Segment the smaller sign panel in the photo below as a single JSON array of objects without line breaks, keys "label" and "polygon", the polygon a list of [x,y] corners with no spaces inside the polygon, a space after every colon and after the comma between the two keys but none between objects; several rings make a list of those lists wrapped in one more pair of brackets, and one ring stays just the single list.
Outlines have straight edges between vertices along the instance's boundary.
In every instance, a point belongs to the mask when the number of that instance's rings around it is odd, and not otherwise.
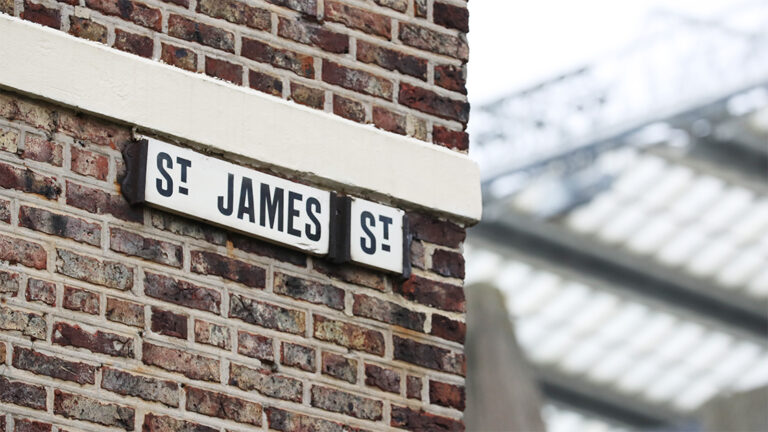
[{"label": "smaller sign panel", "polygon": [[356,198],[351,198],[349,210],[350,233],[349,246],[350,257],[352,261],[397,273],[404,273],[404,218],[405,214],[403,210]]}]

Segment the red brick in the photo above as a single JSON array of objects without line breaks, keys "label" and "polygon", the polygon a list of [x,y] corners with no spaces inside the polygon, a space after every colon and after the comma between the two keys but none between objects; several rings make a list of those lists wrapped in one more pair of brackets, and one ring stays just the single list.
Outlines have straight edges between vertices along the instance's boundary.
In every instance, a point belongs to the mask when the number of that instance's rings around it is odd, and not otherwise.
[{"label": "red brick", "polygon": [[276,5],[285,7],[309,15],[313,15],[313,16],[317,14],[317,0],[265,0],[268,2]]},{"label": "red brick", "polygon": [[322,359],[321,370],[323,374],[331,376],[335,378],[349,382],[353,384],[357,382],[357,360],[346,358],[344,356],[328,352],[323,352],[321,358]]},{"label": "red brick", "polygon": [[146,295],[155,298],[172,303],[217,314],[220,313],[221,295],[218,291],[196,285],[186,281],[172,278],[167,276],[146,272],[144,282],[144,290]]},{"label": "red brick", "polygon": [[468,150],[469,144],[469,136],[466,132],[460,131],[455,131],[441,126],[435,125],[433,128],[433,141],[434,143],[445,147],[462,151]]},{"label": "red brick", "polygon": [[305,312],[298,310],[290,309],[275,305],[236,295],[230,295],[230,309],[229,316],[240,319],[248,323],[285,332],[302,335],[305,333]]},{"label": "red brick", "polygon": [[32,278],[29,278],[27,282],[26,299],[27,301],[32,302],[38,301],[46,304],[50,306],[54,306],[56,302],[56,287],[54,283]]},{"label": "red brick", "polygon": [[306,266],[307,257],[304,253],[269,243],[265,241],[231,232],[226,235],[231,242],[233,247],[241,250],[245,252],[276,259],[285,262],[302,267]]},{"label": "red brick", "polygon": [[406,135],[406,117],[402,115],[379,106],[374,105],[372,114],[373,122],[375,126],[384,130],[402,135]]},{"label": "red brick", "polygon": [[411,266],[417,268],[422,269],[426,269],[425,258],[425,250],[423,242],[416,240],[411,241],[410,250]]},{"label": "red brick", "polygon": [[332,31],[320,25],[306,21],[302,19],[295,19],[279,17],[278,34],[280,36],[304,44],[314,46],[328,52],[342,54],[349,52],[349,36]]},{"label": "red brick", "polygon": [[419,213],[408,212],[409,230],[415,238],[428,242],[454,248],[458,248],[464,240],[466,235],[464,229],[458,225],[448,221],[442,221],[430,216]]},{"label": "red brick", "polygon": [[364,269],[358,266],[354,266],[346,264],[334,264],[323,260],[317,259],[313,261],[313,269],[323,274],[342,281],[375,289],[380,291],[384,291],[386,287],[386,278],[380,273]]},{"label": "red brick", "polygon": [[295,367],[306,371],[313,372],[316,370],[316,357],[314,348],[286,342],[282,342],[281,346],[280,359],[281,364],[288,366]]},{"label": "red brick", "polygon": [[132,338],[98,330],[93,333],[88,332],[84,330],[77,325],[72,325],[62,322],[58,322],[54,324],[52,332],[52,342],[59,345],[66,346],[71,346],[79,348],[84,348],[95,353],[99,353],[117,357],[125,357],[130,358],[134,356],[133,342]]},{"label": "red brick", "polygon": [[403,22],[399,22],[399,39],[406,45],[420,49],[455,58],[467,62],[469,54],[469,48],[464,35],[456,36],[439,32],[420,26]]},{"label": "red brick", "polygon": [[161,60],[167,64],[181,68],[190,71],[197,71],[197,56],[195,52],[187,48],[179,47],[174,45],[163,43],[161,49]]},{"label": "red brick", "polygon": [[230,331],[228,327],[222,326],[212,323],[195,319],[194,326],[195,341],[201,343],[218,347],[227,350],[230,348]]},{"label": "red brick", "polygon": [[400,375],[397,371],[370,364],[365,364],[365,384],[368,386],[376,387],[384,391],[399,394],[400,390]]},{"label": "red brick", "polygon": [[422,378],[415,376],[408,375],[406,382],[406,394],[407,398],[412,399],[421,399],[422,385]]},{"label": "red brick", "polygon": [[151,37],[136,34],[127,32],[120,29],[116,29],[114,47],[120,50],[147,58],[151,58],[153,54],[154,43]]},{"label": "red brick", "polygon": [[432,369],[464,376],[466,372],[466,360],[464,354],[455,352],[439,347],[404,338],[395,335],[393,336],[394,354],[394,359],[404,361],[416,365]]},{"label": "red brick", "polygon": [[291,93],[290,99],[300,104],[308,106],[317,109],[324,109],[325,94],[324,90],[305,86],[291,81],[290,86]]},{"label": "red brick", "polygon": [[360,294],[354,294],[353,314],[357,316],[360,316],[418,331],[423,331],[426,317],[425,314],[407,309],[395,303]]},{"label": "red brick", "polygon": [[185,339],[187,338],[187,316],[181,314],[177,314],[170,311],[164,310],[154,307],[152,307],[151,324],[152,331],[163,335]]},{"label": "red brick", "polygon": [[416,109],[420,111],[440,117],[465,123],[468,121],[469,109],[469,103],[465,101],[456,100],[445,97],[426,89],[401,82],[398,99],[401,104]]},{"label": "red brick", "polygon": [[406,75],[412,76],[426,81],[427,77],[427,61],[424,59],[370,43],[363,40],[357,40],[357,59],[365,63],[372,63],[389,70],[398,71]]},{"label": "red brick", "polygon": [[109,214],[117,218],[130,222],[136,222],[141,223],[143,220],[143,211],[141,207],[131,207],[128,203],[122,196],[110,194],[99,189],[89,187],[68,181],[67,182],[66,200],[67,204],[96,214]]},{"label": "red brick", "polygon": [[437,65],[434,69],[434,78],[435,84],[446,89],[459,92],[463,94],[467,93],[466,88],[467,70],[465,65],[460,66],[448,65]]},{"label": "red brick", "polygon": [[394,285],[393,291],[410,301],[414,301],[429,306],[435,307],[446,311],[465,312],[465,300],[463,288],[460,286],[434,281],[420,277],[416,275],[412,275],[409,279]]},{"label": "red brick", "polygon": [[252,70],[249,70],[249,86],[256,90],[276,96],[281,97],[283,88],[282,80],[278,77],[268,74]]},{"label": "red brick", "polygon": [[24,9],[21,15],[22,19],[34,22],[51,28],[58,29],[61,25],[61,19],[59,10],[51,8],[48,8],[40,4],[33,3],[27,0],[24,0]]},{"label": "red brick", "polygon": [[383,403],[380,401],[356,395],[331,388],[313,385],[311,391],[311,402],[312,406],[328,411],[340,413],[362,419],[376,421],[382,418]]},{"label": "red brick", "polygon": [[242,43],[242,56],[255,61],[271,64],[272,66],[293,72],[300,76],[307,78],[314,78],[313,56],[298,53],[287,49],[279,48],[255,39],[243,38]]},{"label": "red brick", "polygon": [[388,39],[391,39],[391,18],[362,9],[334,1],[327,1],[325,4],[325,18],[332,21],[341,23],[351,28],[359,30]]},{"label": "red brick", "polygon": [[276,408],[266,408],[268,422],[270,430],[276,430],[284,432],[304,431],[321,432],[363,432],[363,430],[352,427],[347,424],[343,424],[309,416]]},{"label": "red brick", "polygon": [[21,155],[22,158],[51,164],[58,167],[62,166],[63,159],[62,154],[62,146],[59,144],[48,140],[44,137],[30,134],[26,134],[24,149]]},{"label": "red brick", "polygon": [[95,246],[100,246],[101,230],[101,226],[76,217],[51,212],[40,208],[25,206],[21,206],[19,213],[19,226],[61,237],[72,239],[79,242]]},{"label": "red brick", "polygon": [[464,386],[459,386],[451,384],[430,380],[429,387],[429,391],[430,403],[457,409],[464,412],[465,406],[465,390]]},{"label": "red brick", "polygon": [[141,304],[132,302],[110,297],[107,297],[106,311],[105,315],[108,320],[131,326],[143,328],[144,326],[144,309]]},{"label": "red brick", "polygon": [[11,223],[11,202],[7,200],[0,199],[0,221],[7,223]]},{"label": "red brick", "polygon": [[216,18],[223,19],[236,24],[241,24],[253,28],[261,30],[269,30],[271,26],[270,12],[264,9],[253,7],[238,1],[232,0],[199,0],[197,4],[197,12]]},{"label": "red brick", "polygon": [[234,53],[234,36],[232,33],[217,27],[191,20],[179,15],[171,14],[168,20],[168,35],[185,40],[195,42],[231,53]]},{"label": "red brick", "polygon": [[50,200],[54,200],[58,198],[62,190],[61,186],[55,177],[48,177],[34,172],[27,168],[20,168],[4,163],[0,163],[0,188],[13,189],[28,193],[32,193],[40,195]]},{"label": "red brick", "polygon": [[224,60],[217,59],[206,56],[205,59],[205,72],[207,75],[231,82],[238,85],[242,85],[243,66],[228,62]]},{"label": "red brick", "polygon": [[363,351],[380,356],[384,356],[384,337],[380,332],[362,327],[353,324],[335,320],[319,315],[314,315],[314,337],[317,339],[334,343],[351,349]]},{"label": "red brick", "polygon": [[171,407],[178,407],[179,403],[178,384],[172,381],[162,380],[144,376],[131,374],[130,373],[107,367],[102,369],[102,377],[101,386],[102,388],[122,395],[126,395],[138,397],[148,401],[159,402]]},{"label": "red brick", "polygon": [[59,390],[55,390],[54,395],[54,413],[72,419],[82,420],[107,426],[112,426],[121,428],[130,431],[134,430],[134,424],[135,414],[134,409],[120,405],[109,403],[104,403],[92,398],[64,392]]},{"label": "red brick", "polygon": [[20,283],[21,277],[18,273],[0,270],[0,294],[9,294],[14,297],[18,292],[21,286]]},{"label": "red brick", "polygon": [[45,319],[41,316],[33,313],[29,313],[12,309],[0,305],[0,330],[15,331],[20,331],[24,336],[29,336],[34,339],[46,340],[46,331],[47,325]]},{"label": "red brick", "polygon": [[199,424],[177,419],[171,417],[158,415],[151,413],[145,414],[142,430],[144,432],[219,432],[219,429],[217,429]]},{"label": "red brick", "polygon": [[344,310],[345,291],[332,285],[309,280],[285,274],[277,271],[274,275],[274,292],[278,294],[285,295],[312,303],[325,305],[331,308],[339,310]]},{"label": "red brick", "polygon": [[408,0],[374,0],[376,4],[395,10],[399,12],[406,12],[408,4]]},{"label": "red brick", "polygon": [[103,260],[77,254],[67,250],[57,249],[56,271],[61,274],[90,283],[120,290],[127,290],[133,287],[133,268],[125,266],[119,262]]},{"label": "red brick", "polygon": [[261,425],[261,418],[262,408],[260,404],[233,397],[220,393],[205,390],[193,387],[186,387],[186,393],[187,397],[186,402],[186,410],[196,412],[205,415],[258,426]]},{"label": "red brick", "polygon": [[146,365],[156,366],[169,371],[180,373],[191,379],[216,382],[220,381],[219,364],[218,360],[190,353],[185,349],[177,349],[164,347],[144,342],[142,348],[142,360]]},{"label": "red brick", "polygon": [[333,95],[333,112],[337,115],[364,124],[366,115],[364,106],[362,103],[337,95]]},{"label": "red brick", "polygon": [[68,111],[58,111],[58,130],[77,139],[89,142],[98,145],[120,150],[131,140],[131,134],[130,129],[109,123],[76,113]]},{"label": "red brick", "polygon": [[74,172],[101,180],[106,180],[109,169],[109,160],[107,156],[72,146],[71,149],[71,168]]},{"label": "red brick", "polygon": [[160,10],[141,3],[128,0],[86,0],[86,4],[89,8],[94,9],[107,15],[116,16],[144,27],[157,31],[161,30],[162,18]]},{"label": "red brick", "polygon": [[209,225],[200,222],[163,212],[152,210],[151,217],[152,226],[159,229],[183,236],[205,241],[205,242],[220,245],[225,245],[227,238],[227,233],[224,231]]},{"label": "red brick", "polygon": [[63,380],[75,382],[79,384],[94,384],[96,367],[84,363],[68,361],[56,356],[47,355],[22,347],[14,347],[12,363],[15,368],[29,371],[33,373],[47,376]]},{"label": "red brick", "polygon": [[0,402],[14,404],[38,410],[45,410],[46,406],[46,391],[44,387],[29,384],[19,381],[11,381],[4,376],[0,375]]},{"label": "red brick", "polygon": [[49,423],[40,422],[27,419],[22,419],[17,417],[15,419],[14,432],[50,432],[52,429],[52,425]]},{"label": "red brick", "polygon": [[469,32],[469,12],[465,6],[457,6],[445,3],[435,2],[433,6],[433,21],[437,24],[449,28],[456,29],[465,33]]},{"label": "red brick", "polygon": [[466,330],[466,325],[463,321],[454,320],[438,314],[433,314],[432,319],[432,325],[430,334],[448,340],[454,341],[463,344],[465,340]]},{"label": "red brick", "polygon": [[462,421],[448,418],[427,413],[422,410],[418,411],[407,407],[393,405],[392,409],[390,426],[413,431],[417,431],[438,430],[446,432],[460,432],[465,430],[464,425]]},{"label": "red brick", "polygon": [[70,26],[69,33],[75,36],[86,39],[102,43],[107,43],[108,33],[107,27],[86,18],[82,18],[72,15],[70,17]]},{"label": "red brick", "polygon": [[45,269],[47,262],[47,253],[41,245],[26,240],[10,237],[0,234],[0,261],[6,261],[10,264],[21,264],[27,267],[38,269]]},{"label": "red brick", "polygon": [[177,5],[182,7],[186,9],[189,7],[189,0],[160,0],[166,3],[169,3]]},{"label": "red brick", "polygon": [[361,70],[353,69],[346,67],[334,62],[324,59],[323,64],[322,78],[325,82],[336,85],[361,93],[386,99],[392,98],[393,86],[391,81]]},{"label": "red brick", "polygon": [[132,232],[113,227],[110,230],[110,249],[114,251],[126,254],[132,256],[137,256],[147,260],[174,267],[181,268],[183,263],[183,253],[181,245],[146,237]]},{"label": "red brick", "polygon": [[438,249],[434,251],[432,258],[432,270],[440,275],[462,279],[464,279],[465,274],[464,265],[465,264],[463,255],[460,253]]},{"label": "red brick", "polygon": [[240,365],[232,363],[230,366],[230,377],[229,384],[246,391],[250,391],[254,390],[268,397],[297,402],[301,402],[302,398],[303,388],[302,381],[273,373],[268,369],[253,369]]},{"label": "red brick", "polygon": [[252,265],[242,261],[205,251],[191,251],[191,270],[196,273],[207,275],[216,275],[245,285],[254,288],[265,288],[266,272],[264,268]]},{"label": "red brick", "polygon": [[269,362],[273,362],[275,358],[274,356],[273,343],[272,339],[267,337],[240,330],[238,332],[238,353],[246,356],[255,358]]},{"label": "red brick", "polygon": [[66,309],[83,312],[88,314],[99,315],[99,295],[95,293],[69,286],[64,287],[63,307]]}]

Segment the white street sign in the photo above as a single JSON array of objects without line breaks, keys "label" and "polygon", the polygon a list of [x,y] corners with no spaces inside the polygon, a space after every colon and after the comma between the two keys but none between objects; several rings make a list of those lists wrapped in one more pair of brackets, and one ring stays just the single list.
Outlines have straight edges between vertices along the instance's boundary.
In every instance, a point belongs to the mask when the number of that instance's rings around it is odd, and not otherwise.
[{"label": "white street sign", "polygon": [[372,202],[352,197],[350,208],[350,256],[352,261],[378,268],[402,274],[404,268],[403,251],[403,229],[404,211]]}]

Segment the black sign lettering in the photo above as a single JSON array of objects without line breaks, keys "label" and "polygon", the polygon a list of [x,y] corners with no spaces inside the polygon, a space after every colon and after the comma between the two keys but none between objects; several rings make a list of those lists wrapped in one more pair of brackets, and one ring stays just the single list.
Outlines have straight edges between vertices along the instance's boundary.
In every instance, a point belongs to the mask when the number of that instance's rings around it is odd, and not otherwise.
[{"label": "black sign lettering", "polygon": [[[181,183],[187,183],[187,168],[191,168],[191,161],[177,156],[176,161],[181,167]],[[180,186],[179,187],[179,193],[184,195],[188,195],[189,191],[187,187]]]},{"label": "black sign lettering", "polygon": [[227,197],[226,201],[226,205],[224,205],[224,197],[219,195],[218,199],[218,209],[220,213],[226,216],[230,216],[233,211],[233,199],[234,175],[230,173],[228,175]]},{"label": "black sign lettering", "polygon": [[[306,208],[307,214],[313,225],[307,224],[305,226],[305,234],[308,239],[314,241],[318,241],[321,237],[321,225],[315,213],[315,212],[320,213],[321,211],[321,206],[319,201],[313,197],[309,197],[306,202]],[[314,231],[312,229],[314,225]]]},{"label": "black sign lettering", "polygon": [[269,227],[273,229],[276,221],[278,231],[283,232],[283,197],[284,193],[283,188],[275,187],[274,197],[271,193],[269,184],[261,183],[260,206],[260,225],[264,227],[266,226],[266,218],[268,212],[269,222]]},{"label": "black sign lettering", "polygon": [[251,223],[255,223],[253,187],[251,178],[243,177],[240,191],[240,195],[237,218],[242,219],[244,215],[247,214]]},{"label": "black sign lettering", "polygon": [[156,179],[156,187],[159,194],[165,197],[170,197],[173,192],[173,182],[170,175],[166,170],[163,164],[164,162],[168,169],[172,169],[173,161],[170,155],[164,152],[160,152],[157,156],[157,167],[160,173],[165,178],[165,187],[161,179]]},{"label": "black sign lettering", "polygon": [[[392,218],[380,214],[379,219],[383,224],[383,240],[385,241],[389,240],[389,227],[393,222]],[[381,248],[383,251],[390,252],[390,245],[382,242]]]},{"label": "black sign lettering", "polygon": [[288,220],[287,227],[287,234],[293,235],[297,237],[301,237],[302,232],[294,227],[294,219],[300,215],[300,211],[296,207],[296,201],[300,202],[303,200],[303,196],[298,193],[289,191],[288,196],[288,209],[287,216]]},{"label": "black sign lettering", "polygon": [[369,242],[366,242],[366,237],[361,237],[360,239],[361,247],[364,253],[371,255],[375,254],[376,248],[376,242],[374,234],[371,230],[375,225],[375,218],[372,213],[364,210],[361,214],[360,221],[362,230],[363,230],[368,238]]}]

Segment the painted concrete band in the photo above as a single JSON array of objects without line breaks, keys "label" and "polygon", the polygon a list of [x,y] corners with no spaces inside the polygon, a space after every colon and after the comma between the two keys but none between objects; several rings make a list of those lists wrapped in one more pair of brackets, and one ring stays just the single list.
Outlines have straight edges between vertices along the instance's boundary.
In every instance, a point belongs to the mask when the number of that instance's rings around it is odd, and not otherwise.
[{"label": "painted concrete band", "polygon": [[394,135],[238,86],[125,53],[0,13],[0,86],[38,96],[99,115],[186,140],[238,156],[338,183],[353,190],[370,191],[470,221],[478,221],[481,216],[480,176],[476,163],[464,155],[417,140]]}]

